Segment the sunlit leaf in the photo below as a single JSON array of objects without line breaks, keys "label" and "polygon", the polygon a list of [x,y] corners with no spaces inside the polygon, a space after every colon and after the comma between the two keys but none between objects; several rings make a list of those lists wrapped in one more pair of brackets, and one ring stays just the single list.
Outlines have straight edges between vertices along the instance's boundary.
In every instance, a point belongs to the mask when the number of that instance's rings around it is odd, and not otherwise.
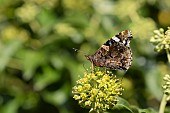
[{"label": "sunlit leaf", "polygon": [[24,52],[19,55],[21,55],[21,59],[23,64],[23,69],[24,73],[23,75],[24,79],[28,80],[32,78],[35,73],[35,72],[38,67],[39,66],[43,64],[46,60],[45,59],[45,55],[41,52],[33,51],[29,51],[30,50],[26,51],[22,51]]},{"label": "sunlit leaf", "polygon": [[60,77],[58,72],[53,69],[49,67],[44,67],[43,69],[43,73],[42,74],[38,74],[36,78],[35,76],[35,80],[34,89],[37,90],[41,90],[52,83],[56,82]]},{"label": "sunlit leaf", "polygon": [[1,46],[0,44],[0,71],[2,71],[7,65],[10,60],[19,48],[19,46],[20,48],[22,43],[20,41],[16,40],[12,40],[11,42],[5,44],[5,46],[3,43],[3,46],[0,42]]}]

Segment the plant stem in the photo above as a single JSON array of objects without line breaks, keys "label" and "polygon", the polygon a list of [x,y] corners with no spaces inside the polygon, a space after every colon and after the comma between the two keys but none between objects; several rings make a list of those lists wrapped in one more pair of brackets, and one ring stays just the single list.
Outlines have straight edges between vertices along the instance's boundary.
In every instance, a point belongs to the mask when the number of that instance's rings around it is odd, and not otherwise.
[{"label": "plant stem", "polygon": [[[160,106],[159,113],[164,113],[165,108],[167,103],[168,97],[169,99],[168,94],[167,96],[164,92],[163,96]],[[169,49],[166,49],[166,51],[169,64],[170,62],[170,54]]]},{"label": "plant stem", "polygon": [[170,62],[170,56],[169,49],[166,49],[166,51],[169,64]]},{"label": "plant stem", "polygon": [[168,96],[165,94],[164,94],[160,105],[159,112],[160,113],[164,113],[165,108],[167,101]]}]

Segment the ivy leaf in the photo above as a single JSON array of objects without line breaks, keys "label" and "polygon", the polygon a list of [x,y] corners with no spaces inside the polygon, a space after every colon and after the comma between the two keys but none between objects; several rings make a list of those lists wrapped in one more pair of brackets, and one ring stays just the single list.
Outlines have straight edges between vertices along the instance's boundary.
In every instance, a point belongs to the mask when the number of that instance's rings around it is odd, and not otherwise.
[{"label": "ivy leaf", "polygon": [[150,108],[146,109],[143,109],[139,110],[139,113],[157,113],[157,112]]},{"label": "ivy leaf", "polygon": [[141,109],[136,106],[132,106],[124,99],[120,97],[118,97],[118,101],[119,100],[117,104],[116,103],[116,107],[115,105],[112,111],[112,112],[117,113],[158,113],[156,111],[150,108],[146,109]]},{"label": "ivy leaf", "polygon": [[[134,113],[131,108],[128,102],[124,99],[120,97],[118,97],[119,102],[118,100],[118,102],[114,107],[112,111],[115,113]],[[135,111],[135,113],[136,113],[136,112]]]}]

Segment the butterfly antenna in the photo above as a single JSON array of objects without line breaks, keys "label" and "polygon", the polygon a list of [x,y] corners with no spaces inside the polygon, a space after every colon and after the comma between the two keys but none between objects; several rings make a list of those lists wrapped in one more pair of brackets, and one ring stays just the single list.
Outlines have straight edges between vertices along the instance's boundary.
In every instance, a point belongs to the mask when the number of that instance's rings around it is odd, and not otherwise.
[{"label": "butterfly antenna", "polygon": [[71,48],[76,52],[78,52],[78,49],[74,48]]}]

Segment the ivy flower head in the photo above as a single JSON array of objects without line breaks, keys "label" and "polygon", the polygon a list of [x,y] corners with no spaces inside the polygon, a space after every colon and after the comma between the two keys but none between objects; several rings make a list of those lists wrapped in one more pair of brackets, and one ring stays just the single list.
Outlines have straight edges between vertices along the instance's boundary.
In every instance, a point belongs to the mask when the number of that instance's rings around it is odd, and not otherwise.
[{"label": "ivy flower head", "polygon": [[158,53],[159,52],[164,49],[166,50],[170,50],[170,27],[167,28],[169,29],[165,32],[164,33],[164,29],[160,28],[159,30],[154,30],[154,33],[155,35],[151,37],[150,42],[154,44],[155,45],[155,49]]},{"label": "ivy flower head", "polygon": [[170,96],[170,75],[166,74],[163,79],[164,81],[164,83],[162,87],[164,91],[165,94]]},{"label": "ivy flower head", "polygon": [[103,72],[99,70],[98,70],[91,73],[84,73],[84,77],[78,80],[76,86],[73,87],[72,93],[74,94],[73,98],[79,102],[79,103],[82,107],[86,107],[91,109],[91,111],[98,111],[96,112],[105,111],[111,108],[116,104],[118,100],[117,97],[121,95],[123,90],[122,85],[120,80],[115,77],[117,76],[115,76],[109,72]]}]

